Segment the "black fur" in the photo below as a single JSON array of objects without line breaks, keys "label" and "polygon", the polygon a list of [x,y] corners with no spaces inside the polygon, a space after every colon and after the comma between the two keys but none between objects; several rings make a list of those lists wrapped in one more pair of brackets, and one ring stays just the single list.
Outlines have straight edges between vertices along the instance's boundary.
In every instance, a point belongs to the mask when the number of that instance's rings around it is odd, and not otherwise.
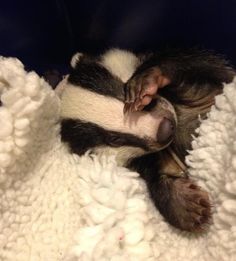
[{"label": "black fur", "polygon": [[[178,152],[179,156],[183,161],[187,152],[191,147],[192,135],[199,124],[198,117],[205,118],[207,110],[208,112],[211,106],[214,102],[214,97],[218,94],[222,92],[223,83],[230,83],[235,75],[235,72],[227,61],[222,57],[205,50],[192,49],[183,51],[177,50],[167,50],[161,53],[151,55],[137,70],[135,74],[141,75],[148,72],[152,67],[159,67],[164,75],[168,77],[171,81],[171,83],[167,88],[163,88],[158,91],[158,94],[164,97],[171,102],[175,109],[177,115],[178,123],[174,141],[171,146]],[[210,104],[206,110],[202,108],[208,103]]]},{"label": "black fur", "polygon": [[69,76],[68,81],[76,86],[77,85],[82,86],[82,87],[99,94],[112,97],[123,101],[124,97],[124,85],[121,80],[114,76],[104,67],[100,64],[95,61],[94,57],[93,59],[86,55],[83,55],[78,62],[75,67],[71,72]]},{"label": "black fur", "polygon": [[[186,230],[193,231],[200,229],[202,224],[207,223],[210,215],[210,206],[205,194],[200,190],[196,193],[197,188],[192,182],[171,177],[169,170],[176,169],[176,174],[180,171],[175,161],[170,152],[171,149],[175,154],[183,163],[188,149],[191,149],[192,134],[196,135],[195,130],[199,125],[199,114],[203,119],[214,102],[214,96],[222,92],[223,84],[231,82],[236,73],[224,59],[209,52],[197,50],[183,51],[170,51],[157,54],[149,55],[146,61],[144,61],[127,84],[126,88],[129,88],[129,82],[138,82],[142,81],[153,73],[153,69],[159,68],[164,76],[170,79],[170,84],[162,89],[158,90],[158,94],[164,97],[170,101],[174,107],[177,115],[178,123],[174,139],[170,146],[162,151],[134,159],[129,163],[128,167],[139,172],[142,178],[146,181],[148,189],[155,205],[166,219],[173,225]],[[188,202],[194,201],[198,196],[201,197],[204,203],[200,208],[206,207],[202,213],[208,213],[200,215],[198,220],[188,218],[191,212],[186,212],[183,207],[186,196]],[[187,192],[181,200],[181,190],[178,194],[174,192],[179,185],[179,180],[183,183]],[[193,192],[187,190],[191,187],[194,187]],[[187,184],[190,187],[186,188]],[[176,197],[179,197],[177,202]],[[198,210],[196,204],[196,211]]]},{"label": "black fur", "polygon": [[63,141],[68,143],[73,153],[80,155],[84,154],[87,151],[96,147],[103,146],[117,147],[128,146],[136,147],[144,149],[146,151],[148,151],[148,146],[144,140],[137,137],[131,134],[123,133],[112,131],[107,130],[95,124],[88,122],[84,122],[80,120],[67,119],[63,119],[61,125],[61,136]]},{"label": "black fur", "polygon": [[180,86],[183,82],[192,86],[196,83],[201,84],[207,83],[216,84],[229,81],[229,74],[232,78],[232,67],[227,60],[224,59],[223,56],[217,55],[210,51],[202,50],[195,48],[186,50],[172,49],[166,49],[160,52],[152,54],[148,54],[147,57],[142,59],[142,64],[138,67],[133,76],[139,75],[145,73],[150,69],[158,66],[161,70],[163,74],[169,77],[176,86]]},{"label": "black fur", "polygon": [[[170,153],[170,149],[184,162],[187,150],[191,148],[191,136],[196,128],[199,124],[198,118],[199,114],[205,117],[206,113],[210,110],[210,106],[214,101],[214,97],[222,91],[222,82],[230,82],[233,78],[235,73],[225,60],[211,53],[197,50],[183,51],[169,51],[156,54],[150,54],[143,58],[142,63],[128,82],[125,89],[129,88],[129,82],[139,81],[152,74],[153,68],[159,68],[164,75],[169,78],[171,83],[163,89],[158,90],[158,94],[171,101],[176,111],[178,120],[178,124],[174,140],[169,148],[157,153],[152,153],[133,159],[127,163],[127,167],[139,172],[141,176],[146,182],[151,197],[155,205],[166,219],[170,223],[176,227],[190,231],[201,230],[204,225],[209,221],[210,215],[210,207],[208,196],[197,187],[191,180],[183,178],[174,178],[170,176],[170,169],[179,172],[178,166]],[[147,149],[147,144],[132,135],[113,132],[109,132],[94,124],[74,120],[66,119],[62,121],[62,140],[70,144],[72,151],[80,155],[89,149],[98,146],[107,145],[115,147],[130,145]],[[112,76],[105,68],[88,58],[84,58],[84,60],[80,60],[69,77],[69,82],[75,85],[79,85],[97,93],[110,96],[121,100],[125,99],[125,95],[121,81]],[[196,205],[196,209],[189,212],[188,208],[190,203]],[[150,104],[146,109],[151,110],[153,104]]]}]

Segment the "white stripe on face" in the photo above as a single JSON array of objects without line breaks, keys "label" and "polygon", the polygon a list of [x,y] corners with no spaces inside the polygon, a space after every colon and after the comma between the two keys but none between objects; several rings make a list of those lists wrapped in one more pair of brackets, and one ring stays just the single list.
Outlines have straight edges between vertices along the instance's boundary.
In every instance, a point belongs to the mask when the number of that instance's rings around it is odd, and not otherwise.
[{"label": "white stripe on face", "polygon": [[132,134],[140,138],[147,139],[147,138],[153,141],[156,141],[156,137],[159,125],[164,116],[163,111],[154,110],[151,112],[145,112],[143,111],[130,114],[124,115],[123,110],[124,104],[120,101],[114,98],[97,94],[97,93],[82,88],[78,86],[74,86],[70,84],[67,84],[62,95],[62,112],[61,114],[63,118],[79,119],[86,122],[91,122],[108,130],[110,130],[125,133]]},{"label": "white stripe on face", "polygon": [[108,69],[109,72],[116,76],[124,82],[127,82],[128,80],[132,75],[136,69],[140,62],[137,56],[129,51],[117,49],[112,49],[107,52],[101,57],[101,65]]}]

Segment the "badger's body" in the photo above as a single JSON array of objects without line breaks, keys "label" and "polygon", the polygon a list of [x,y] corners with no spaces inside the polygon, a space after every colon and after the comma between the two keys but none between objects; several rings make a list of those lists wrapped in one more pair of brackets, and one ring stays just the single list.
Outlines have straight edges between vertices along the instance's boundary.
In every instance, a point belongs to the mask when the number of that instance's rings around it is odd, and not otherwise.
[{"label": "badger's body", "polygon": [[[210,220],[210,205],[207,193],[203,191],[186,177],[180,177],[180,173],[185,169],[183,158],[186,153],[186,149],[190,148],[191,135],[198,124],[198,115],[208,112],[213,97],[222,90],[222,81],[229,81],[233,73],[221,60],[216,58],[217,64],[212,64],[207,53],[200,63],[197,55],[181,60],[181,56],[159,56],[151,55],[139,57],[127,51],[112,50],[99,57],[91,57],[77,53],[72,59],[72,70],[66,81],[65,87],[62,96],[62,123],[61,132],[62,140],[68,144],[72,152],[82,155],[89,150],[94,153],[99,153],[106,151],[116,151],[118,163],[135,170],[139,172],[141,177],[145,180],[154,203],[163,215],[172,225],[190,231],[201,230]],[[135,112],[129,113],[124,113],[124,103],[128,101],[134,108]],[[157,87],[166,87],[159,91],[163,96],[150,96],[153,90],[157,91]],[[197,71],[201,67],[200,78],[196,77]],[[219,67],[221,71],[217,73],[212,70]],[[191,102],[196,105],[191,112]],[[143,89],[148,95],[142,96]],[[168,97],[173,105],[163,97]],[[194,63],[191,58],[195,59],[199,63]],[[182,102],[188,100],[189,104]],[[142,105],[143,110],[138,109]],[[172,146],[169,145],[173,139]]]}]

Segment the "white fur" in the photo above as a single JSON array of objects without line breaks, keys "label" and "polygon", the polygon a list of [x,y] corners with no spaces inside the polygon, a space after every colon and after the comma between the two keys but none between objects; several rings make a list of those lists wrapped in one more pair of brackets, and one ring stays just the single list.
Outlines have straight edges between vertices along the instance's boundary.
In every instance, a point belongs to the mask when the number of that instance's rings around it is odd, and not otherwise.
[{"label": "white fur", "polygon": [[101,64],[109,70],[112,74],[116,76],[124,82],[128,82],[127,81],[132,75],[139,64],[140,62],[138,58],[134,54],[130,52],[125,50],[116,49],[112,49],[107,52],[101,57]]},{"label": "white fur", "polygon": [[[155,149],[159,149],[160,145],[156,141],[157,134],[160,123],[167,114],[163,110],[158,107],[150,112],[146,112],[142,111],[124,115],[124,103],[114,98],[96,93],[80,86],[75,86],[64,79],[57,87],[57,92],[60,96],[62,101],[62,118],[71,118],[93,123],[107,130],[131,134],[143,139],[147,140],[154,145]],[[111,49],[100,57],[100,64],[106,68],[112,74],[120,79],[121,81],[126,82],[132,75],[139,63],[139,59],[132,53],[124,50],[116,49]],[[76,67],[75,66],[83,55],[82,53],[76,53],[72,58],[71,63],[72,67]],[[140,155],[140,149],[138,148],[132,149],[134,148],[129,147],[127,153],[123,153],[125,148],[119,157],[124,159],[128,152],[132,151],[131,155],[133,155],[135,149],[137,151],[136,155]],[[165,110],[172,112],[174,117],[176,118],[173,106],[167,101],[163,103],[162,107],[166,106]],[[96,150],[100,152],[104,151],[104,147]],[[116,149],[112,149],[112,151],[119,151]]]},{"label": "white fur", "polygon": [[83,55],[84,54],[77,52],[79,53],[74,54],[72,58],[71,57],[71,62],[70,63],[72,68],[75,68],[77,63],[78,63],[80,59]]},{"label": "white fur", "polygon": [[111,130],[119,132],[133,134],[141,138],[147,137],[154,141],[156,140],[156,136],[159,125],[163,117],[161,113],[164,112],[154,111],[152,113],[142,112],[138,112],[130,114],[124,115],[123,110],[124,104],[120,101],[114,98],[109,97],[98,94],[85,89],[78,86],[74,87],[72,84],[67,83],[62,96],[62,117],[67,118],[78,119],[94,123],[108,130]]},{"label": "white fur", "polygon": [[[128,51],[115,48],[106,52],[100,57],[101,61],[100,60],[101,65],[108,69],[109,72],[116,76],[124,82],[128,82],[127,81],[132,75],[139,64],[140,62],[139,58],[134,54],[133,53]],[[80,59],[83,55],[84,54],[79,52],[75,54],[74,54],[72,58],[70,63],[73,69],[76,65],[78,63]]]},{"label": "white fur", "polygon": [[236,80],[231,84],[225,86],[224,93],[216,98],[216,106],[212,108],[209,118],[201,124],[199,137],[194,143],[194,149],[188,161],[192,167],[191,174],[202,180],[201,184],[209,189],[214,201],[213,224],[207,234],[194,236],[173,228],[166,223],[153,206],[146,191],[145,183],[138,178],[138,174],[116,165],[115,155],[109,156],[102,155],[98,156],[87,155],[80,157],[70,154],[60,141],[58,120],[60,112],[59,99],[46,83],[34,73],[26,73],[18,60],[0,58],[0,81],[2,106],[0,110],[5,113],[5,123],[11,125],[11,131],[3,131],[0,140],[0,261],[103,261],[107,260],[134,261],[176,260],[201,261],[234,261],[236,254],[236,211],[235,207],[236,191],[236,151],[235,147],[236,111]]}]

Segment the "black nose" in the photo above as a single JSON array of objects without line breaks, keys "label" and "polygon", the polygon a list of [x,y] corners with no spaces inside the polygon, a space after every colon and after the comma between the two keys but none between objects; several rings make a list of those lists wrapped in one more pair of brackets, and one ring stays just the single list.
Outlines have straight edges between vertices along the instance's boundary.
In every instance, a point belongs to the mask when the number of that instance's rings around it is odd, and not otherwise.
[{"label": "black nose", "polygon": [[175,131],[175,124],[174,120],[171,120],[165,117],[164,117],[159,126],[157,134],[157,142],[162,144],[166,144],[171,141],[173,135]]}]

